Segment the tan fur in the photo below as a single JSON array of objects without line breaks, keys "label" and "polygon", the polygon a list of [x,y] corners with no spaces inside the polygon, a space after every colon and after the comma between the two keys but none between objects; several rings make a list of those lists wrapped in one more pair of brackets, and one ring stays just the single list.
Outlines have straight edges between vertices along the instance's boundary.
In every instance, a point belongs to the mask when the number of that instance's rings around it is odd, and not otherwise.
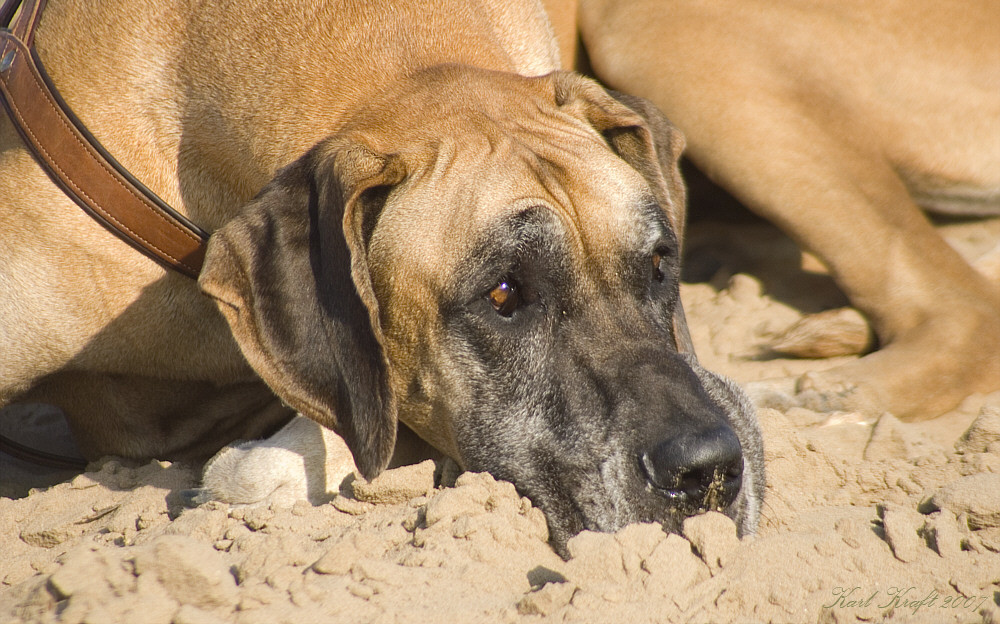
[{"label": "tan fur", "polygon": [[918,418],[941,414],[970,393],[1000,390],[1000,287],[977,272],[938,236],[918,208],[958,214],[999,214],[1000,203],[1000,5],[989,0],[958,4],[927,1],[882,2],[790,0],[776,3],[634,0],[583,0],[580,17],[582,36],[596,74],[611,86],[653,100],[687,136],[689,158],[754,211],[776,223],[826,264],[849,298],[871,320],[883,348],[859,361],[818,376],[809,383],[828,397],[827,409],[888,409],[903,417]]},{"label": "tan fur", "polygon": [[855,308],[837,308],[805,316],[768,343],[766,349],[774,353],[803,358],[827,358],[848,355],[856,355],[864,353],[871,348],[873,340],[870,327],[862,315]]},{"label": "tan fur", "polygon": [[[541,5],[535,2],[402,3],[392,17],[370,22],[372,3],[359,1],[335,15],[321,3],[303,0],[251,1],[222,6],[214,3],[50,0],[36,37],[38,51],[52,78],[74,111],[120,162],[172,206],[211,232],[229,220],[274,173],[341,126],[381,86],[417,69],[440,62],[459,62],[531,75],[558,69],[558,52]],[[19,399],[58,400],[89,458],[112,451],[143,456],[153,449],[162,456],[204,456],[206,450],[191,441],[205,434],[205,424],[225,419],[239,403],[248,438],[281,424],[288,414],[273,397],[247,399],[245,388],[259,383],[214,305],[189,279],[168,273],[113,237],[65,197],[36,166],[4,116],[0,120],[0,364],[0,406]],[[231,398],[209,401],[194,400],[193,385]],[[139,410],[144,418],[129,420]]]},{"label": "tan fur", "polygon": [[558,45],[563,69],[570,70],[576,68],[578,40],[577,0],[542,0],[544,6],[552,25],[553,33]]}]

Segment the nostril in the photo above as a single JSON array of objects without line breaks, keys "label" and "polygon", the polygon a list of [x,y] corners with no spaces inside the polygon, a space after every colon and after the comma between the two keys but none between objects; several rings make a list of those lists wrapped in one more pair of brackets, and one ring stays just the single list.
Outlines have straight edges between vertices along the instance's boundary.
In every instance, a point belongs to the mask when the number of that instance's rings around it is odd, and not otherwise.
[{"label": "nostril", "polygon": [[738,494],[742,482],[743,459],[739,441],[734,432],[726,426],[710,430],[680,434],[657,444],[640,455],[640,464],[650,485],[676,504],[699,509],[721,509],[732,503]]}]

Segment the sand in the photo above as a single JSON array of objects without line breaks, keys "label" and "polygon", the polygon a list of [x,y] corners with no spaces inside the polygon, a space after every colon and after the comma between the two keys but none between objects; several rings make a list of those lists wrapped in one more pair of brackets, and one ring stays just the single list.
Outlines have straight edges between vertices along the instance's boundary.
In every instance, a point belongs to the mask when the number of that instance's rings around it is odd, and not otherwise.
[{"label": "sand", "polygon": [[[548,547],[544,516],[508,484],[483,474],[454,475],[453,465],[427,462],[390,471],[372,483],[348,482],[328,504],[232,510],[216,502],[185,510],[178,494],[198,481],[191,467],[163,462],[135,464],[110,457],[91,465],[83,475],[51,474],[4,459],[2,494],[11,496],[50,480],[69,479],[15,498],[0,498],[0,622],[267,623],[325,621],[350,622],[760,622],[1000,622],[1000,394],[970,396],[956,411],[934,421],[906,425],[890,415],[826,414],[778,403],[760,410],[769,482],[759,534],[740,541],[730,520],[716,513],[687,520],[682,535],[666,535],[658,525],[632,525],[615,534],[582,533],[569,542],[572,558],[565,562]],[[808,313],[844,304],[823,274],[800,269],[794,249],[768,225],[746,225],[728,230],[693,225],[688,244],[700,246],[691,265],[711,274],[681,290],[702,364],[745,382],[801,375],[845,360],[793,360],[765,355],[765,345]],[[948,226],[945,233],[971,258],[1000,238],[1000,220]],[[24,418],[37,423],[52,417],[38,409]]]}]

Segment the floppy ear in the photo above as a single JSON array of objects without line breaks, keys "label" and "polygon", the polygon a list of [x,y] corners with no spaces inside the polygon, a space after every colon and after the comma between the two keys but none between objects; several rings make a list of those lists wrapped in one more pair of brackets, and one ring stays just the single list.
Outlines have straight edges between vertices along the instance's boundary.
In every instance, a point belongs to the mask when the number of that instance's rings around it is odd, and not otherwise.
[{"label": "floppy ear", "polygon": [[[682,245],[686,218],[686,194],[678,163],[685,144],[684,136],[655,105],[642,98],[605,89],[592,80],[570,72],[556,72],[552,74],[557,106],[572,110],[579,117],[587,121],[602,134],[615,153],[643,176],[672,226],[679,245]],[[687,326],[683,309],[678,297],[673,316],[673,332],[678,352],[694,355],[694,349]]]},{"label": "floppy ear", "polygon": [[317,146],[299,160],[282,170],[238,216],[211,236],[199,284],[203,291],[214,298],[248,362],[277,395],[295,410],[342,435],[353,454],[357,468],[369,479],[386,468],[394,450],[397,424],[396,403],[389,384],[387,361],[381,345],[377,306],[370,282],[363,239],[370,220],[376,218],[386,195],[382,190],[403,180],[403,167],[395,158],[376,155],[358,142],[330,140]]}]

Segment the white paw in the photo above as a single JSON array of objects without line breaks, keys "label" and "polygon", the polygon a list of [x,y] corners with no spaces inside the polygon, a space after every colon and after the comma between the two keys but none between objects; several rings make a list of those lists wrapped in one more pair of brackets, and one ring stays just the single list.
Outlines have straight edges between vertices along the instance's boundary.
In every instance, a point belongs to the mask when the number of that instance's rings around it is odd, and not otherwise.
[{"label": "white paw", "polygon": [[302,416],[297,416],[272,437],[265,440],[236,442],[224,448],[204,466],[201,489],[188,491],[183,494],[190,504],[200,504],[214,499],[239,507],[276,505],[289,506],[300,500],[307,500],[314,505],[322,504],[330,500],[336,495],[343,480],[355,471],[353,458],[345,443],[337,434]]}]

